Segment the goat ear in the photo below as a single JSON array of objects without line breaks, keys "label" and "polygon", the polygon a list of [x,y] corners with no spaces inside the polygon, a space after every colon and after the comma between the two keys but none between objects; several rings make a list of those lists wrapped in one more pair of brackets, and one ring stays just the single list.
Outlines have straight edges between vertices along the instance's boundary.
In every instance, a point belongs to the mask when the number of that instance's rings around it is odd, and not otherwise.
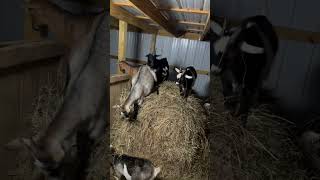
[{"label": "goat ear", "polygon": [[154,168],[153,178],[154,176],[154,178],[160,173],[161,169],[160,167],[156,167],[158,168]]},{"label": "goat ear", "polygon": [[174,68],[176,72],[180,73],[180,69],[179,69],[176,67]]}]

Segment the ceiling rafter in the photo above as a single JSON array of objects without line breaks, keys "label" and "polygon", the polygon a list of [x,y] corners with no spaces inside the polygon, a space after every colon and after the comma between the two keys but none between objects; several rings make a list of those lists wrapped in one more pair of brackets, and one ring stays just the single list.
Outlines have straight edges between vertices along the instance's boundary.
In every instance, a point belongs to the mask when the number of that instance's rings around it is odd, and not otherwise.
[{"label": "ceiling rafter", "polygon": [[[160,9],[158,10],[165,11],[171,11],[184,13],[188,13],[199,14],[207,15],[211,12],[210,11],[204,10],[194,9],[178,8],[167,8],[161,7],[157,9]],[[118,2],[113,4],[116,4],[114,5],[120,6],[135,7],[131,2]]]},{"label": "ceiling rafter", "polygon": [[184,32],[178,29],[170,20],[166,19],[166,18],[161,12],[151,1],[147,0],[130,0],[131,3],[138,8],[146,15],[148,16],[154,21],[167,31],[176,37],[182,36],[181,35],[186,32]]}]

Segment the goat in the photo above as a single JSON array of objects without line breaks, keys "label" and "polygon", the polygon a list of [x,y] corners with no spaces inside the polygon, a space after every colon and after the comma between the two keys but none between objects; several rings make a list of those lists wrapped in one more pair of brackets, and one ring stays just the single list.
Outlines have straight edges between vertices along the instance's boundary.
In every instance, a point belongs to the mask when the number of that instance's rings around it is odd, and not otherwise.
[{"label": "goat", "polygon": [[112,154],[112,166],[115,171],[118,178],[122,178],[120,177],[123,176],[128,180],[152,180],[156,178],[160,171],[160,167],[155,167],[151,161],[147,159],[137,157],[129,156],[124,154],[120,155],[115,153],[114,150],[111,150]]},{"label": "goat", "polygon": [[[89,33],[81,41],[77,46],[72,49],[68,66],[70,75],[70,79],[68,83],[63,103],[45,131],[40,136],[29,138],[18,138],[8,143],[6,147],[12,149],[18,149],[25,147],[32,154],[36,166],[42,170],[48,177],[48,179],[62,179],[63,162],[73,143],[73,139],[77,138],[77,141],[81,140],[76,136],[83,135],[88,139],[81,148],[78,143],[79,157],[82,163],[80,171],[82,174],[87,163],[91,149],[95,144],[99,143],[105,132],[107,112],[107,90],[105,80],[107,73],[105,68],[107,64],[105,60],[108,56],[106,49],[108,48],[108,17],[106,12],[96,17]],[[88,152],[83,155],[82,152]]]},{"label": "goat", "polygon": [[129,64],[128,62],[124,61],[120,61],[119,63],[119,67],[122,72],[126,73],[131,76],[133,76],[139,71],[139,67],[141,66],[134,66]]},{"label": "goat", "polygon": [[157,59],[157,57],[161,55],[158,55],[149,54],[145,56],[148,57],[147,65],[153,69],[157,70],[156,71],[157,79],[158,80],[157,84],[159,84],[164,81],[168,79],[169,75],[169,65],[167,59],[168,58]]},{"label": "goat", "polygon": [[121,116],[127,118],[131,114],[133,109],[132,106],[136,102],[138,101],[138,105],[140,105],[143,103],[144,97],[148,96],[154,89],[155,83],[157,82],[157,78],[155,73],[153,69],[152,69],[147,65],[142,65],[139,69],[138,73],[137,73],[132,77],[131,82],[131,89],[129,95],[125,101],[122,106]]},{"label": "goat", "polygon": [[194,85],[197,78],[197,73],[194,67],[190,66],[184,69],[181,69],[175,68],[175,70],[178,74],[177,75],[177,79],[176,83],[179,87],[180,91],[180,95],[183,95],[184,98],[186,98],[190,95],[192,88]]},{"label": "goat", "polygon": [[216,23],[212,23],[212,30],[217,33],[219,37],[214,43],[214,55],[212,60],[211,71],[220,75],[223,88],[223,94],[226,100],[225,105],[228,110],[230,110],[233,115],[241,117],[244,123],[246,123],[248,111],[259,89],[262,85],[263,80],[267,78],[269,72],[276,53],[278,49],[278,38],[274,30],[272,25],[266,17],[261,15],[250,17],[244,20],[239,27],[228,29],[227,30],[225,22],[223,29]]}]

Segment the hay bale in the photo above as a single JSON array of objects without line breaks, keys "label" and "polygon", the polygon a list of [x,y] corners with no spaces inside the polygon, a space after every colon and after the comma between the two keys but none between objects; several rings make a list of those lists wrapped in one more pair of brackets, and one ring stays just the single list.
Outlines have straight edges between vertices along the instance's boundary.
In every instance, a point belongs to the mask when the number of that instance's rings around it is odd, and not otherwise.
[{"label": "hay bale", "polygon": [[214,179],[267,179],[290,179],[295,180],[309,179],[307,168],[303,166],[302,162],[303,156],[296,144],[292,135],[293,123],[283,118],[274,115],[265,105],[261,105],[253,109],[248,118],[247,128],[243,128],[239,120],[232,117],[221,108],[216,107],[223,107],[223,97],[221,93],[221,86],[218,79],[212,78],[212,80],[215,85],[213,91],[215,92],[211,98],[213,106],[210,112],[210,136],[209,134],[211,156],[210,157],[211,176]]},{"label": "hay bale", "polygon": [[[166,179],[206,179],[207,173],[207,169],[208,143],[205,134],[205,128],[207,124],[207,116],[204,109],[200,103],[200,100],[190,95],[187,101],[180,96],[179,89],[174,82],[167,81],[161,84],[158,95],[154,93],[145,98],[143,105],[139,109],[137,120],[133,122],[124,121],[120,117],[120,110],[118,109],[115,116],[111,121],[111,143],[119,153],[150,159],[156,166],[160,166],[162,170],[159,177]],[[123,103],[129,91],[125,88],[119,101]]]}]

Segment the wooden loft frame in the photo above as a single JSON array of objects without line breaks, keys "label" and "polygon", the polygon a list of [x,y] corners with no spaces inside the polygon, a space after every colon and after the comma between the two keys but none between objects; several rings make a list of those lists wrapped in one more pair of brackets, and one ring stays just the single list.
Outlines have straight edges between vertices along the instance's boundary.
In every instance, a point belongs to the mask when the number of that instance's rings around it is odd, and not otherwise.
[{"label": "wooden loft frame", "polygon": [[[186,38],[196,40],[203,40],[204,36],[208,32],[210,20],[210,11],[201,10],[195,9],[173,8],[157,7],[149,0],[130,0],[127,2],[111,2],[110,9],[110,14],[117,19],[125,21],[132,25],[136,26],[140,28],[144,31],[154,34],[156,31],[160,35],[172,36],[177,37]],[[187,21],[179,20],[173,23],[163,16],[162,11],[187,13],[207,15],[206,23],[192,22]],[[190,28],[186,29],[183,31],[179,31],[176,27],[174,23],[179,24],[184,24],[193,27],[200,27],[200,29]],[[125,10],[123,7],[128,7],[133,8],[141,12],[142,15],[136,16]],[[151,20],[153,23],[148,22]]]}]

